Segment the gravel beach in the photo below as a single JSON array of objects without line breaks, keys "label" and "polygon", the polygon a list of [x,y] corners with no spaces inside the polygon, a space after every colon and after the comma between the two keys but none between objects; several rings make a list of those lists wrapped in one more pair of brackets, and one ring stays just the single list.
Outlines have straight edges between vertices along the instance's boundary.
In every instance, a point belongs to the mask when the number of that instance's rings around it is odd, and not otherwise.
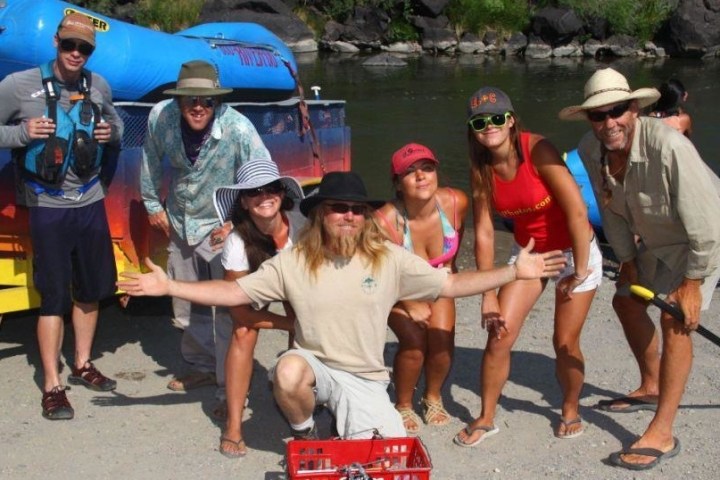
[{"label": "gravel beach", "polygon": [[[202,388],[184,394],[165,389],[171,376],[184,370],[179,351],[180,332],[170,325],[167,300],[132,299],[126,310],[113,301],[103,308],[94,351],[97,368],[119,382],[115,393],[99,393],[75,386],[67,393],[76,413],[73,421],[50,422],[41,417],[38,363],[34,314],[7,315],[0,325],[0,479],[82,478],[183,479],[187,478],[284,479],[284,450],[289,430],[273,403],[266,372],[286,343],[286,335],[279,332],[262,332],[256,355],[255,370],[244,428],[249,454],[241,460],[226,459],[217,452],[221,425],[211,418],[216,402],[213,388]],[[591,309],[582,337],[586,366],[586,384],[581,401],[583,417],[588,426],[584,436],[564,441],[553,437],[553,427],[559,419],[560,393],[555,379],[552,340],[553,291],[547,290],[528,318],[514,352],[511,375],[500,403],[497,424],[501,432],[471,450],[453,446],[451,437],[479,412],[478,372],[487,333],[479,328],[479,297],[458,300],[455,364],[445,390],[445,404],[454,419],[447,427],[424,427],[419,434],[429,451],[434,466],[431,478],[439,480],[488,478],[691,479],[715,479],[720,466],[717,427],[720,423],[720,376],[716,375],[720,349],[696,334],[694,365],[676,422],[676,435],[682,443],[682,453],[647,472],[632,472],[610,466],[606,457],[641,433],[652,417],[652,412],[614,414],[592,409],[595,402],[636,388],[638,371],[610,304],[614,288],[608,272]],[[703,318],[703,325],[715,332],[720,331],[720,300],[717,289],[713,305]],[[468,232],[458,267],[473,268]],[[388,366],[398,345],[390,332],[385,355]],[[71,338],[66,338],[62,361],[67,365],[73,353]],[[322,414],[319,420],[320,433],[329,433],[329,416]]]}]

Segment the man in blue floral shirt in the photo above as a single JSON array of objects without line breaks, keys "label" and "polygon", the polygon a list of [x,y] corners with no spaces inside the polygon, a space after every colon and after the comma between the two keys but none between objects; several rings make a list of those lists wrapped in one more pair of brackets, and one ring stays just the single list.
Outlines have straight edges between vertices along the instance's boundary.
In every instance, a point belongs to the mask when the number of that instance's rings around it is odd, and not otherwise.
[{"label": "man in blue floral shirt", "polygon": [[[218,187],[234,183],[236,169],[251,159],[270,158],[269,153],[252,123],[234,109],[221,103],[221,96],[233,90],[220,87],[215,67],[204,61],[197,60],[182,64],[176,88],[163,92],[175,98],[159,102],[149,113],[147,137],[144,144],[140,180],[142,196],[151,226],[163,231],[169,238],[168,273],[172,278],[189,281],[223,278],[223,271],[219,256],[225,238],[232,228],[231,222],[219,223],[213,204],[213,192]],[[189,374],[172,380],[168,385],[171,390],[182,391],[217,383],[219,399],[224,400],[224,361],[232,323],[226,311],[195,305],[185,301],[173,299],[174,324],[184,329],[181,346],[182,356],[192,366]],[[166,157],[170,167],[169,186],[166,197],[162,198],[163,171],[162,162]],[[223,411],[221,403],[217,414],[221,416]]]}]

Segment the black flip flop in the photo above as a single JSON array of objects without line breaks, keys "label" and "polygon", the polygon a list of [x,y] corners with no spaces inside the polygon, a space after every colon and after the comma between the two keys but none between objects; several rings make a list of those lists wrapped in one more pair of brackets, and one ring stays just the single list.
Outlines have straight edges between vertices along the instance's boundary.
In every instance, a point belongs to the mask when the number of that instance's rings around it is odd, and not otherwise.
[{"label": "black flip flop", "polygon": [[[633,397],[622,396],[614,399],[602,400],[597,403],[596,408],[605,411],[617,413],[628,413],[645,410],[650,411],[657,411],[657,403],[650,402]],[[620,408],[613,408],[616,403],[623,403],[627,405]]]},{"label": "black flip flop", "polygon": [[[619,452],[612,453],[609,458],[610,463],[616,466],[632,470],[646,470],[651,469],[658,465],[662,460],[674,457],[682,450],[678,439],[674,437],[674,446],[669,452],[663,452],[657,449],[651,448],[632,448],[624,449]],[[632,454],[654,457],[653,461],[646,463],[632,463],[624,461],[621,455],[627,455]]]}]

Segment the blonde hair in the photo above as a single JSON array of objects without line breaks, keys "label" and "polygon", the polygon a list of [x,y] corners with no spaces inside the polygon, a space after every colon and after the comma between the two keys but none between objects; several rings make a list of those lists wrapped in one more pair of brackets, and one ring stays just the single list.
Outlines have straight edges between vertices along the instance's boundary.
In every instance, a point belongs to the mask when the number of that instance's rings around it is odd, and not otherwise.
[{"label": "blonde hair", "polygon": [[[305,263],[312,276],[316,277],[318,271],[325,261],[329,260],[331,256],[325,245],[325,238],[326,234],[323,224],[324,208],[321,204],[311,210],[308,216],[308,221],[299,234],[299,238],[294,248],[297,256],[304,256]],[[369,210],[365,215],[365,220],[358,238],[357,251],[370,265],[373,273],[377,273],[383,262],[385,256],[389,251],[385,243],[385,239]]]}]

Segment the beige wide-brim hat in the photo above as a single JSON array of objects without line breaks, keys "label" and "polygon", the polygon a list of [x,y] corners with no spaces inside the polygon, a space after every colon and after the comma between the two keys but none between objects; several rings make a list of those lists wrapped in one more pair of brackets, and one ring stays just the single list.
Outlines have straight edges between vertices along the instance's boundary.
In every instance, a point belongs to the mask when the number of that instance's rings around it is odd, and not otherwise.
[{"label": "beige wide-brim hat", "polygon": [[164,94],[176,96],[218,96],[230,93],[233,90],[229,88],[221,88],[215,67],[209,63],[201,60],[195,60],[182,64],[175,89],[164,90]]},{"label": "beige wide-brim hat", "polygon": [[641,109],[656,102],[660,96],[660,92],[654,88],[642,88],[632,91],[625,77],[612,68],[604,68],[596,71],[585,84],[584,91],[584,102],[580,105],[566,107],[560,111],[558,115],[561,120],[585,120],[587,110],[636,99]]}]

